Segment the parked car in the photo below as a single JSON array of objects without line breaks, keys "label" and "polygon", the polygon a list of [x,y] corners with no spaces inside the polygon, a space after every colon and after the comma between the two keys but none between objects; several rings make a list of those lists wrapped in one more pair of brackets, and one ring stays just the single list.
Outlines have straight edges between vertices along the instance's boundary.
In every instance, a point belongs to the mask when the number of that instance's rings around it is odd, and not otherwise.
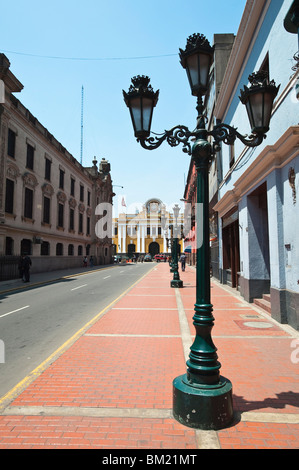
[{"label": "parked car", "polygon": [[152,256],[150,254],[146,254],[144,257],[144,262],[151,262],[152,260]]},{"label": "parked car", "polygon": [[166,256],[163,254],[156,254],[154,257],[154,258],[157,262],[164,261],[166,260]]}]

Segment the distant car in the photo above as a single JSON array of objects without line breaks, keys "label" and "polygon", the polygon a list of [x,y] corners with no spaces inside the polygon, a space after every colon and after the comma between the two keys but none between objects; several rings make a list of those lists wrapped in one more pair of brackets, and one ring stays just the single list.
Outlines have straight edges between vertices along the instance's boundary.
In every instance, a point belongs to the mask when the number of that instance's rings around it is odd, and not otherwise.
[{"label": "distant car", "polygon": [[144,262],[151,262],[152,260],[152,258],[150,254],[146,254],[144,257]]},{"label": "distant car", "polygon": [[156,254],[154,257],[154,258],[157,262],[164,261],[166,260],[166,256],[163,254]]}]

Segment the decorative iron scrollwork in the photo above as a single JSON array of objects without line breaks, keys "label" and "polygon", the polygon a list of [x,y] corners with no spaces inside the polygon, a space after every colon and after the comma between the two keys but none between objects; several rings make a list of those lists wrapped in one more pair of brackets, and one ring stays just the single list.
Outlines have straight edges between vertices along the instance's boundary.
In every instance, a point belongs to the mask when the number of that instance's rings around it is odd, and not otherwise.
[{"label": "decorative iron scrollwork", "polygon": [[155,137],[150,137],[146,139],[139,139],[136,141],[140,142],[141,146],[146,149],[151,150],[158,148],[162,143],[166,140],[168,144],[172,147],[177,147],[181,142],[183,145],[183,151],[191,156],[191,146],[189,142],[188,142],[190,137],[196,135],[190,131],[186,126],[178,125],[169,130],[167,130],[162,134],[156,134],[152,132],[152,134],[155,134]]},{"label": "decorative iron scrollwork", "polygon": [[233,145],[236,139],[237,138],[246,145],[250,147],[255,147],[261,144],[266,135],[264,134],[253,133],[249,135],[243,135],[238,132],[237,129],[224,123],[214,126],[213,130],[208,131],[208,135],[212,135],[215,141],[214,144],[214,150],[217,151],[220,149],[219,142],[223,142],[228,145]]}]

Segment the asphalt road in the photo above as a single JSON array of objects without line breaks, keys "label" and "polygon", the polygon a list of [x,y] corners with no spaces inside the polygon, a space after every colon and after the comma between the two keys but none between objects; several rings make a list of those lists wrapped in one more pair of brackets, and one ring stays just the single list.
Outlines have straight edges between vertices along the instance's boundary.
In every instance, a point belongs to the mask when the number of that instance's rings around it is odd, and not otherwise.
[{"label": "asphalt road", "polygon": [[139,263],[134,265],[116,266],[106,270],[92,272],[23,290],[13,292],[0,296],[0,339],[4,342],[5,352],[5,362],[0,364],[0,398],[9,391],[34,369],[46,359],[81,328],[118,297],[146,273],[154,267],[154,263]]}]

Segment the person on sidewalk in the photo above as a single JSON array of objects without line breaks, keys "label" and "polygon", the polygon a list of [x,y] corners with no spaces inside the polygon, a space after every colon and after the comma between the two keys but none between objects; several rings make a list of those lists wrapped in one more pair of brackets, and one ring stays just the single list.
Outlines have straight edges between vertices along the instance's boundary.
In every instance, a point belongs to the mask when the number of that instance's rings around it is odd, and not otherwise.
[{"label": "person on sidewalk", "polygon": [[27,255],[23,255],[22,258],[21,267],[23,275],[23,281],[26,282],[30,282],[30,268],[32,264],[30,257]]},{"label": "person on sidewalk", "polygon": [[182,253],[179,260],[181,263],[181,267],[182,271],[186,271],[185,270],[186,257],[185,253]]}]

